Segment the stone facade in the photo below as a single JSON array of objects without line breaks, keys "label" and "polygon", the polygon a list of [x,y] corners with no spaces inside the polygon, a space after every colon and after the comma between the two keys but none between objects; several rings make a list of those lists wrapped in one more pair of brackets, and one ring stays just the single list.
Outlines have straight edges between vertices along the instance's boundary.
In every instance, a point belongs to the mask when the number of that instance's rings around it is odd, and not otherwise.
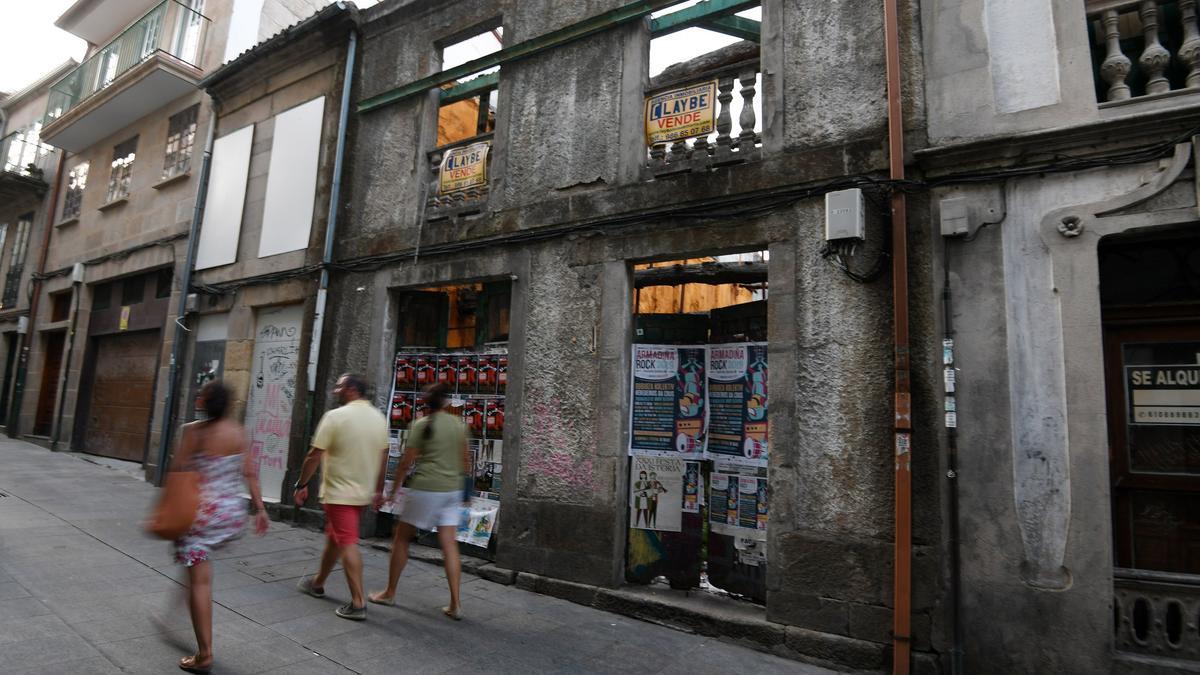
[{"label": "stone facade", "polygon": [[[960,498],[961,584],[960,620],[966,672],[1176,672],[1197,658],[1194,635],[1171,647],[1162,637],[1168,601],[1195,602],[1187,582],[1156,587],[1163,594],[1142,627],[1133,616],[1133,603],[1145,587],[1125,598],[1114,537],[1115,498],[1109,451],[1117,455],[1112,405],[1121,379],[1105,350],[1105,334],[1114,326],[1110,307],[1101,307],[1100,242],[1184,233],[1197,220],[1190,130],[1199,94],[1184,87],[1182,71],[1172,92],[1109,102],[1106,62],[1114,52],[1103,44],[1107,13],[1096,3],[1025,0],[1005,4],[954,0],[922,4],[929,147],[917,152],[917,162],[931,181],[957,182],[954,176],[975,175],[969,183],[934,189],[931,230],[937,295],[948,280],[951,310],[936,323],[952,327],[958,383],[957,488]],[[1119,11],[1149,23],[1156,2],[1110,7],[1115,30]],[[1147,267],[1119,282],[1133,289]],[[958,227],[956,236],[939,237],[939,229]],[[1155,309],[1146,303],[1135,310],[1144,314]],[[1089,27],[1102,41],[1089,43]]]},{"label": "stone facade", "polygon": [[[386,408],[402,291],[464,282],[511,280],[510,372],[496,564],[520,572],[609,587],[623,585],[627,528],[629,387],[634,263],[768,249],[772,460],[765,618],[798,629],[794,653],[864,668],[884,668],[890,635],[892,579],[891,294],[887,279],[859,285],[821,261],[825,201],[819,188],[760,214],[706,218],[702,209],[731,210],[847,176],[887,173],[883,52],[825,40],[817,26],[882,26],[881,5],[798,7],[772,0],[763,2],[761,155],[749,161],[652,179],[642,133],[650,32],[647,20],[620,24],[501,67],[489,190],[477,214],[438,220],[426,203],[436,124],[436,98],[419,95],[355,116],[346,216],[334,250],[343,271],[333,279],[327,373],[364,370],[377,384],[376,401]],[[360,101],[439,71],[439,46],[498,20],[507,46],[532,39],[624,3],[389,2],[364,12]],[[923,664],[945,649],[941,618],[941,512],[934,433],[940,373],[931,364],[936,302],[928,293],[913,295],[913,361],[919,449],[915,454],[915,647]],[[927,232],[913,231],[912,287],[932,287],[932,242]],[[915,4],[904,3],[906,82],[919,83],[921,70]],[[857,112],[834,114],[809,100],[828,82]],[[910,136],[919,141],[924,127],[924,99],[915,94],[906,100]],[[883,220],[872,216],[867,248],[877,252],[887,239]],[[913,198],[911,222],[924,222],[925,200]]]}]

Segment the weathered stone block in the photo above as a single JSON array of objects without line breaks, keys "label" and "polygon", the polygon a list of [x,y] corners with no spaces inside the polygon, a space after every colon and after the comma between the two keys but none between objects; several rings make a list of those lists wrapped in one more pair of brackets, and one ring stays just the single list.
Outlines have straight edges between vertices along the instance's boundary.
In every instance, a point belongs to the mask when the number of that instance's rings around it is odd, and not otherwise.
[{"label": "weathered stone block", "polygon": [[796,656],[805,656],[864,670],[879,670],[886,666],[886,647],[880,644],[793,627],[787,627],[785,633],[785,648]]}]

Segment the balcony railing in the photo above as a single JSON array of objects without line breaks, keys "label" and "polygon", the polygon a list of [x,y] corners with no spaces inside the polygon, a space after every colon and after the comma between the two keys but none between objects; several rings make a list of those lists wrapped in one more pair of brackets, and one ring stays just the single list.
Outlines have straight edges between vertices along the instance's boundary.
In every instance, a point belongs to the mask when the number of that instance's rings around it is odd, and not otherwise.
[{"label": "balcony railing", "polygon": [[1197,619],[1200,615],[1200,587],[1196,576],[1123,569],[1116,569],[1114,583],[1114,610],[1116,647],[1118,651],[1168,659],[1168,664],[1177,665],[1181,661],[1200,665],[1200,635],[1197,631]]},{"label": "balcony railing", "polygon": [[7,173],[45,180],[51,171],[56,152],[54,148],[39,141],[35,135],[24,131],[10,134],[0,139],[0,159],[3,163],[2,170]]},{"label": "balcony railing", "polygon": [[120,76],[156,53],[167,55],[195,68],[199,67],[209,19],[178,0],[164,0],[96,52],[65,77],[52,86],[44,123],[48,125],[94,94],[113,84]]},{"label": "balcony railing", "polygon": [[1197,0],[1090,0],[1087,4],[1088,27],[1098,102],[1115,102],[1185,90],[1200,91],[1200,29],[1197,22]]}]

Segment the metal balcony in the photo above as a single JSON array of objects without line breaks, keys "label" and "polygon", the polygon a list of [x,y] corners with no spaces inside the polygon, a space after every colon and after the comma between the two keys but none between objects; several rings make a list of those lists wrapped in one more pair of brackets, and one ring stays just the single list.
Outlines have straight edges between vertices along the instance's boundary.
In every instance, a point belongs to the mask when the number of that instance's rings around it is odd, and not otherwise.
[{"label": "metal balcony", "polygon": [[202,75],[201,61],[209,19],[178,0],[166,0],[158,4],[51,87],[46,115],[43,122],[42,137],[45,142],[72,152],[79,152],[149,113],[195,89]]},{"label": "metal balcony", "polygon": [[23,194],[39,195],[45,192],[52,177],[58,152],[52,147],[40,142],[35,129],[12,133],[0,139],[0,201],[16,200]]}]

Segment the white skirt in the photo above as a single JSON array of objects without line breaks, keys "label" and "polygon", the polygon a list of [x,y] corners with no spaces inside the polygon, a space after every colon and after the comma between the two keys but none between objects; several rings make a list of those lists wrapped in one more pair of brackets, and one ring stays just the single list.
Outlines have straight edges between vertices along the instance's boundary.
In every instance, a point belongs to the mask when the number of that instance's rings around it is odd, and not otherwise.
[{"label": "white skirt", "polygon": [[462,491],[437,492],[407,489],[399,520],[422,530],[433,530],[440,526],[452,526],[456,527],[460,524],[462,508]]}]

